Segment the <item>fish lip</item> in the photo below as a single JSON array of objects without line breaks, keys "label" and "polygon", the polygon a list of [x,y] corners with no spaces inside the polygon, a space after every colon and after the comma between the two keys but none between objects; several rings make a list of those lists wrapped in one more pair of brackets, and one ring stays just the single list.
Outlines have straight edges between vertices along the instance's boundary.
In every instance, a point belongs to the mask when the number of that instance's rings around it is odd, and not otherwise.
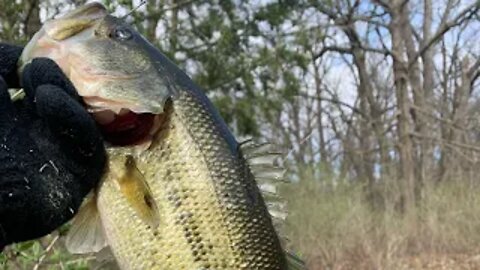
[{"label": "fish lip", "polygon": [[[33,57],[37,48],[37,44],[39,40],[43,40],[52,44],[59,44],[63,39],[56,39],[50,34],[57,29],[61,29],[62,24],[71,24],[76,21],[89,21],[91,26],[97,21],[102,19],[109,14],[105,6],[98,2],[93,2],[59,16],[59,17],[51,19],[44,23],[41,30],[35,34],[31,41],[26,45],[17,64],[18,70],[18,74],[21,75],[24,68],[35,57]],[[82,31],[88,28],[86,23],[85,28],[78,31]]]},{"label": "fish lip", "polygon": [[98,21],[108,16],[108,12],[104,6],[98,3],[92,3],[70,12],[58,18],[45,22],[43,26],[45,32],[50,38],[61,41],[70,37],[82,31],[91,27]]},{"label": "fish lip", "polygon": [[[82,97],[86,105],[86,108],[89,113],[94,113],[104,111],[111,111],[118,115],[122,109],[125,109],[132,112],[136,114],[142,114],[147,113],[157,115],[164,113],[165,102],[157,102],[148,104],[142,103],[144,104],[135,104],[127,102],[123,102],[116,100],[102,97],[98,96],[91,96],[87,97]],[[93,102],[88,102],[89,98],[99,100],[103,103],[114,104],[109,106],[95,106],[89,105]]]},{"label": "fish lip", "polygon": [[61,15],[61,18],[68,19],[83,17],[98,17],[103,16],[108,14],[107,10],[105,6],[99,2],[93,2],[84,5],[64,14],[65,15]]}]

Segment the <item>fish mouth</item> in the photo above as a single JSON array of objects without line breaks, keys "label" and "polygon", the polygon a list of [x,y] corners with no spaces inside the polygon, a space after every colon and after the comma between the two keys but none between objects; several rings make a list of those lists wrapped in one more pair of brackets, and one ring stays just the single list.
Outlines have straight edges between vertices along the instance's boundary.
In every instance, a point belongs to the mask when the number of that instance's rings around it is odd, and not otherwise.
[{"label": "fish mouth", "polygon": [[165,114],[163,110],[163,103],[161,113],[157,110],[152,110],[146,107],[133,106],[133,104],[95,97],[82,97],[84,106],[87,111],[93,118],[96,122],[106,142],[113,146],[118,146],[149,145],[153,138],[160,128],[163,122]]},{"label": "fish mouth", "polygon": [[104,138],[104,140],[112,146],[123,146],[148,145],[152,142],[153,137],[158,131],[162,125],[164,118],[164,114],[140,113],[136,113],[127,109],[122,109],[119,113],[106,109],[107,110],[98,111],[91,113],[99,128]]},{"label": "fish mouth", "polygon": [[[116,114],[112,111],[95,112],[93,115],[105,140],[114,146],[125,146],[141,144],[147,142],[150,138],[150,134],[154,123],[155,115],[148,113],[137,114],[131,111],[127,111],[121,115]],[[113,117],[112,121],[106,121],[105,117]]]}]

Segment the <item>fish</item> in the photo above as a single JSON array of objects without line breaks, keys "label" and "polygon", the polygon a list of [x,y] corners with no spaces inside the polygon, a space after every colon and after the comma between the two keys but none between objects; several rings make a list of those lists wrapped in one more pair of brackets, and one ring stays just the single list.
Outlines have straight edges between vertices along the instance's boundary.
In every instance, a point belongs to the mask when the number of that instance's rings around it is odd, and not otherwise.
[{"label": "fish", "polygon": [[[264,199],[276,192],[274,187],[284,173],[282,168],[274,166],[275,160],[281,153],[269,144],[250,141],[239,143],[229,130],[226,124],[203,90],[194,83],[190,77],[122,19],[110,15],[101,3],[89,3],[58,18],[47,21],[26,46],[18,64],[20,74],[25,65],[37,57],[46,57],[55,61],[77,89],[86,109],[92,114],[104,136],[108,159],[106,172],[97,187],[85,199],[72,222],[66,245],[72,253],[100,252],[108,246],[121,269],[219,269],[304,269],[303,263],[294,255],[284,249],[275,227],[275,213],[282,213],[282,209],[269,212],[268,205],[279,208],[280,203],[269,203]],[[270,195],[262,193],[262,189],[269,191]]]}]

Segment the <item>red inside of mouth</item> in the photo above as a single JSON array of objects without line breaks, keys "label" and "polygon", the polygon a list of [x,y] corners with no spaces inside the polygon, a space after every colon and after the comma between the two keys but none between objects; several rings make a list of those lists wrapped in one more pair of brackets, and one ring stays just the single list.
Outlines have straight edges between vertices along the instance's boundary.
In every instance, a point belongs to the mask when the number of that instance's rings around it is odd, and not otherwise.
[{"label": "red inside of mouth", "polygon": [[113,145],[119,146],[134,145],[142,143],[146,139],[147,139],[151,130],[153,126],[154,120],[155,115],[147,113],[139,114],[133,112],[129,112],[123,115],[117,115],[115,119],[111,122],[107,124],[100,124],[100,129],[106,141],[110,142]]}]

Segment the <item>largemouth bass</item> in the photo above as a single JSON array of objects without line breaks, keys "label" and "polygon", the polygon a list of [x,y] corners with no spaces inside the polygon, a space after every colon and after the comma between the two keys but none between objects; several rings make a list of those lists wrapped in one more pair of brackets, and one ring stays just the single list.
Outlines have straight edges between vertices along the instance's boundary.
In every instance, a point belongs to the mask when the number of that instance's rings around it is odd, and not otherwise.
[{"label": "largemouth bass", "polygon": [[79,8],[58,19],[48,21],[25,48],[20,64],[20,69],[34,57],[48,57],[56,61],[75,86],[86,107],[96,119],[105,137],[109,157],[108,170],[93,194],[87,198],[73,222],[67,244],[70,250],[80,253],[95,252],[109,245],[121,269],[297,269],[282,248],[264,199],[252,171],[258,169],[260,179],[270,180],[278,177],[281,171],[272,166],[274,152],[250,144],[243,147],[234,138],[217,111],[201,89],[182,71],[124,21],[110,15],[101,4],[94,3]]}]

